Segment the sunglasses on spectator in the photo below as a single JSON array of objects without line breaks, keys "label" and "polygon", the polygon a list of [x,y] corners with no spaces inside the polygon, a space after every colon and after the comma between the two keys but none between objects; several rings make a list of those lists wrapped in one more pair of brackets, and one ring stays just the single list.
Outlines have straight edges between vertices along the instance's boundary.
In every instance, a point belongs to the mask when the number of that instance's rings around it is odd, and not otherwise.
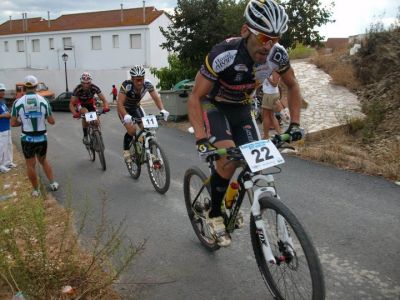
[{"label": "sunglasses on spectator", "polygon": [[248,26],[249,31],[253,34],[254,34],[259,43],[265,46],[265,45],[269,44],[273,45],[277,43],[279,41],[279,37],[272,37],[259,32],[249,27]]}]

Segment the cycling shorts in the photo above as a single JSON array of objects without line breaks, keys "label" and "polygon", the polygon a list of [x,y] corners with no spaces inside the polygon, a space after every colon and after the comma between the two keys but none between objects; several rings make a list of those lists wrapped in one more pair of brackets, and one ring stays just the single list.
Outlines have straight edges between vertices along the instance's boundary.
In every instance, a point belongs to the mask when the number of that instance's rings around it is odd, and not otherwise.
[{"label": "cycling shorts", "polygon": [[90,112],[95,111],[97,110],[96,103],[95,99],[91,99],[87,101],[84,101],[84,102],[79,99],[78,99],[76,104],[77,112],[81,112],[80,111],[81,108],[85,108]]},{"label": "cycling shorts", "polygon": [[215,137],[215,141],[232,140],[235,144],[237,146],[256,141],[260,139],[259,131],[255,121],[251,114],[251,105],[232,105],[211,100],[206,98],[202,102],[203,114],[203,118],[205,122],[205,127],[208,137]]},{"label": "cycling shorts", "polygon": [[[141,106],[138,106],[134,107],[128,107],[130,108],[125,107],[127,114],[131,115],[134,118],[141,118],[145,116],[144,110],[143,110]],[[124,120],[124,116],[123,116],[120,114],[119,113],[119,117],[122,123],[125,124]],[[141,120],[136,122],[138,124],[142,123]]]},{"label": "cycling shorts", "polygon": [[33,142],[21,141],[22,150],[24,155],[25,159],[29,159],[34,157],[37,156],[40,158],[45,157],[47,153],[47,141],[37,142]]}]

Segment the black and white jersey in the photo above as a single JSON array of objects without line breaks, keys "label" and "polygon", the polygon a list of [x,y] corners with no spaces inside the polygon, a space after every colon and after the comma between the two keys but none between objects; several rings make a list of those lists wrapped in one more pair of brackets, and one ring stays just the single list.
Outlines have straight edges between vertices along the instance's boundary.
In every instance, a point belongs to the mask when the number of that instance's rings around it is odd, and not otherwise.
[{"label": "black and white jersey", "polygon": [[125,107],[128,109],[131,108],[135,108],[140,105],[139,104],[141,100],[147,92],[151,92],[155,90],[154,86],[153,85],[150,81],[146,80],[145,80],[142,88],[140,92],[136,92],[132,80],[125,80],[122,84],[119,92],[125,95],[126,95]]}]

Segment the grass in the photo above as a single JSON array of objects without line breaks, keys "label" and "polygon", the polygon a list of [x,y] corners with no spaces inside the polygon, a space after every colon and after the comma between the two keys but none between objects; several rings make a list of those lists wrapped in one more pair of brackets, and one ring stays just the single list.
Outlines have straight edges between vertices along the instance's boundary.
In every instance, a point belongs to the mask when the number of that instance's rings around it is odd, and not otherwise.
[{"label": "grass", "polygon": [[312,57],[315,53],[317,51],[313,48],[305,46],[301,44],[297,44],[295,48],[289,49],[289,56],[291,60],[298,59],[303,59]]},{"label": "grass", "polygon": [[89,247],[83,250],[80,244],[80,237],[87,224],[88,211],[82,211],[80,220],[76,228],[72,210],[69,205],[65,208],[59,205],[50,195],[46,195],[42,198],[34,198],[30,196],[31,188],[25,174],[24,162],[17,151],[13,151],[17,158],[18,168],[6,174],[0,175],[0,195],[13,195],[10,199],[0,202],[0,299],[11,299],[17,292],[21,292],[30,299],[65,299],[66,293],[61,290],[69,286],[71,296],[75,299],[120,299],[119,295],[112,289],[112,284],[116,282],[123,271],[130,265],[137,253],[143,249],[144,244],[134,245],[124,236],[124,221],[114,226],[106,216],[106,197],[104,197],[101,214]]}]

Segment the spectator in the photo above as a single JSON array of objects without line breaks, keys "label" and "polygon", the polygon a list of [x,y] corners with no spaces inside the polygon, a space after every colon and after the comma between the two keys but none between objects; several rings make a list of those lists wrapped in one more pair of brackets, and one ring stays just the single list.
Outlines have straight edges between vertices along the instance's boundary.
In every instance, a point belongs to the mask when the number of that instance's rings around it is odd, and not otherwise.
[{"label": "spectator", "polygon": [[22,126],[21,141],[22,150],[26,161],[27,173],[29,179],[33,187],[32,197],[40,197],[39,182],[35,167],[37,159],[42,166],[46,176],[50,183],[50,189],[54,191],[58,189],[59,185],[54,179],[52,169],[46,158],[47,150],[47,144],[46,121],[52,125],[55,123],[49,103],[41,96],[36,94],[35,91],[38,81],[36,77],[30,75],[25,78],[25,84],[26,94],[14,102],[11,115],[11,126],[15,127]]},{"label": "spectator", "polygon": [[273,124],[273,126],[277,134],[281,134],[281,129],[279,123],[274,114],[274,108],[276,104],[280,97],[278,86],[280,79],[279,74],[275,71],[273,71],[270,76],[266,77],[263,83],[263,98],[262,102],[263,118],[263,127],[264,133],[263,138],[268,140],[269,136],[269,130]]},{"label": "spectator", "polygon": [[112,92],[109,94],[113,96],[113,104],[117,99],[118,91],[116,87],[114,86],[116,85],[112,85]]},{"label": "spectator", "polygon": [[5,88],[4,84],[0,83],[0,173],[4,173],[8,172],[12,168],[16,167],[16,164],[13,163],[13,151],[11,139],[10,121],[11,115],[8,109],[4,98]]}]

